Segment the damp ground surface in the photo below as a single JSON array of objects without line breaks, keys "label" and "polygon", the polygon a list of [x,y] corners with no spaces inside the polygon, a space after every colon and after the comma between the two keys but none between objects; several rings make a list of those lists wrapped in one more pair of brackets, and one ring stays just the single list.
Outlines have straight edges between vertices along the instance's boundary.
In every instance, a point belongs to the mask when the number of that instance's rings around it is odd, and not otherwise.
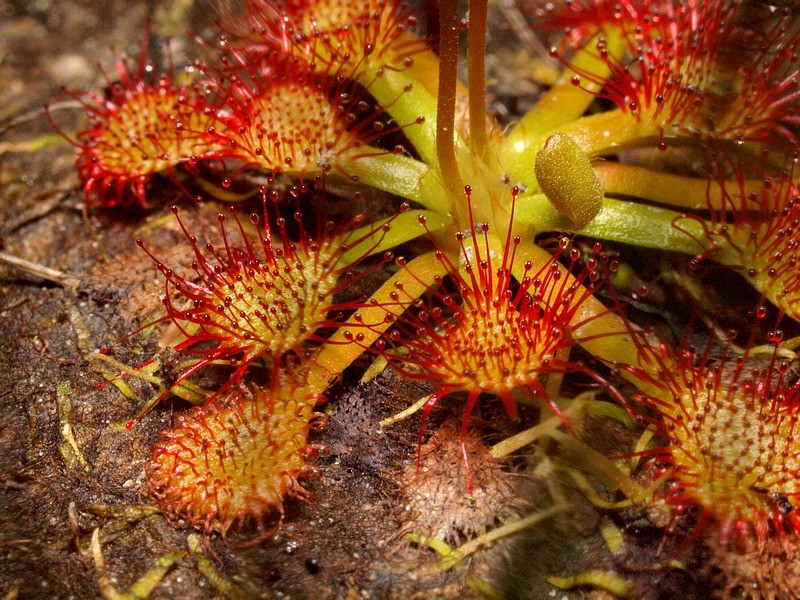
[{"label": "damp ground surface", "polygon": [[[418,417],[382,430],[378,423],[431,391],[422,383],[387,372],[365,386],[356,384],[367,362],[356,364],[328,394],[328,425],[310,440],[324,449],[313,463],[318,475],[302,482],[313,498],[308,503],[289,500],[279,535],[258,542],[255,531],[232,532],[227,542],[163,518],[145,491],[145,465],[153,442],[189,405],[177,399],[166,400],[130,430],[123,427],[153,390],[140,381],[130,383],[140,400],[127,398],[111,385],[87,355],[135,330],[149,311],[157,310],[164,279],[133,241],[139,236],[169,264],[182,264],[192,256],[168,210],[179,194],[167,187],[162,204],[145,215],[96,210],[85,213],[70,146],[52,139],[53,128],[41,109],[61,88],[102,90],[107,84],[96,63],[114,80],[114,52],[137,57],[150,18],[154,25],[153,48],[163,48],[164,32],[172,37],[171,59],[179,65],[194,51],[184,35],[187,29],[211,37],[211,3],[142,2],[41,1],[0,3],[0,241],[2,251],[68,275],[61,283],[39,278],[30,271],[0,266],[0,596],[7,598],[90,598],[128,589],[164,556],[186,551],[189,535],[201,535],[201,551],[179,559],[151,594],[153,598],[259,597],[264,598],[460,598],[478,595],[487,581],[495,592],[510,598],[564,597],[546,582],[546,575],[617,566],[597,533],[599,516],[589,508],[555,521],[556,526],[467,560],[447,573],[434,573],[435,554],[404,539],[404,533],[435,535],[455,546],[516,515],[535,510],[543,486],[517,464],[480,464],[487,439],[499,439],[522,427],[508,422],[499,406],[482,405],[473,418],[475,475],[485,491],[469,497],[458,446],[462,405],[458,398],[442,403],[429,422],[420,472],[416,465]],[[679,589],[683,598],[704,590],[687,572],[640,575],[640,589]],[[143,335],[124,340],[112,354],[124,364],[137,365],[157,350],[157,335]],[[181,199],[183,219],[196,230],[215,225],[219,204],[196,205]],[[499,110],[525,101],[505,70],[494,99]],[[66,99],[53,105],[53,119],[68,132],[79,124],[82,114]],[[89,542],[97,529],[105,564],[99,570]],[[640,557],[660,542],[642,535]],[[169,65],[166,54],[155,50],[154,57]],[[202,384],[215,384],[213,372]]]}]

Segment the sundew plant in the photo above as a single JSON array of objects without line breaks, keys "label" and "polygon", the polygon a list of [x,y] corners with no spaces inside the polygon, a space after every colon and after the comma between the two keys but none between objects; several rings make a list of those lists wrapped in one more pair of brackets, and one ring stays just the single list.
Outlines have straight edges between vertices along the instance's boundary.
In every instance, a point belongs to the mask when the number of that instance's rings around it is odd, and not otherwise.
[{"label": "sundew plant", "polygon": [[[260,541],[281,531],[287,502],[310,499],[301,482],[316,471],[309,433],[324,426],[319,410],[342,385],[354,385],[351,365],[370,365],[367,378],[387,368],[426,385],[431,393],[383,424],[388,428],[418,409],[418,466],[433,412],[458,404],[463,494],[479,494],[481,482],[472,472],[471,417],[478,404],[496,403],[520,434],[476,451],[496,457],[516,453],[533,478],[552,479],[530,505],[570,510],[552,486],[576,490],[612,521],[634,506],[660,535],[646,570],[678,569],[695,548],[715,547],[710,571],[721,574],[720,593],[735,597],[796,598],[800,484],[799,401],[794,337],[800,315],[798,156],[800,149],[800,18],[793,7],[729,0],[515,2],[513,10],[536,45],[527,51],[539,92],[526,111],[498,118],[487,99],[487,28],[493,8],[484,0],[417,5],[391,0],[246,0],[241,6],[219,5],[218,38],[203,41],[208,59],[158,74],[144,51],[138,64],[119,58],[106,92],[64,91],[85,109],[89,123],[77,133],[62,131],[73,145],[88,208],[137,218],[162,206],[165,186],[183,196],[174,212],[191,260],[169,265],[144,240],[136,240],[164,277],[164,301],[150,331],[169,324],[161,343],[182,358],[182,369],[136,417],[141,418],[170,393],[195,403],[154,445],[145,487],[166,516],[213,536],[237,533]],[[554,587],[588,586],[636,596],[634,577],[599,567],[584,573],[552,573]],[[683,298],[685,308],[658,306],[635,280],[646,255],[652,280]],[[614,453],[596,449],[591,419],[605,419],[627,432]],[[218,227],[191,232],[180,214],[217,202]],[[227,379],[217,390],[200,389],[193,378],[211,366],[226,368]],[[125,371],[152,380],[160,367],[157,357]],[[673,313],[671,331],[653,324],[652,312]],[[742,556],[760,566],[751,573],[733,569]],[[441,549],[424,531],[413,542]]]}]

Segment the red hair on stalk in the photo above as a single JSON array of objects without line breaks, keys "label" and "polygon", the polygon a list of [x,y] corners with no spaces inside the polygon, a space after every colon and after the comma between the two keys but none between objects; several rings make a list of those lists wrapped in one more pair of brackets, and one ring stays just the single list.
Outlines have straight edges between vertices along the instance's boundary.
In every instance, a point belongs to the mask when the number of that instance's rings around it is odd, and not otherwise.
[{"label": "red hair on stalk", "polygon": [[614,32],[632,30],[637,24],[648,21],[653,17],[659,15],[662,8],[668,8],[668,2],[639,2],[611,0],[569,0],[557,3],[531,0],[522,4],[530,9],[530,13],[535,21],[536,28],[543,31],[562,30],[565,36],[559,52],[565,50],[567,45],[583,48],[590,40],[606,33],[606,28]]},{"label": "red hair on stalk", "polygon": [[[607,64],[610,71],[609,76],[599,78],[591,71],[574,67],[567,61],[563,62],[578,75],[573,80],[574,85],[580,85],[583,78],[603,89],[597,95],[611,100],[623,111],[630,113],[636,120],[650,120],[662,134],[671,134],[674,128],[683,133],[692,132],[699,127],[695,118],[707,102],[716,73],[716,59],[726,15],[721,14],[734,10],[729,6],[725,9],[720,2],[705,3],[698,7],[673,0],[665,2],[647,2],[635,5],[627,4],[622,19],[622,27],[616,26],[611,35],[623,41],[623,52],[621,56],[605,51],[605,40],[598,47],[599,58]],[[586,17],[594,22],[592,27],[586,24],[587,31],[601,31],[619,16],[615,2],[605,3],[605,14],[596,10],[586,11]]]},{"label": "red hair on stalk", "polygon": [[[406,349],[403,353],[387,351],[387,340],[380,340],[375,348],[411,377],[423,376],[438,387],[425,406],[420,429],[420,447],[427,417],[441,398],[452,392],[465,390],[468,394],[462,430],[462,449],[465,463],[468,455],[464,444],[469,418],[482,392],[500,396],[508,415],[516,419],[515,393],[520,392],[543,399],[569,426],[554,399],[549,397],[540,380],[541,376],[552,373],[582,372],[605,385],[601,376],[564,357],[564,352],[587,338],[581,336],[580,329],[595,317],[581,314],[582,305],[600,286],[599,243],[578,276],[570,276],[558,261],[569,240],[562,238],[555,253],[536,268],[529,261],[520,266],[516,254],[523,240],[509,232],[505,240],[493,238],[488,224],[473,222],[469,188],[465,187],[470,210],[470,230],[456,234],[461,256],[454,263],[432,236],[436,256],[446,270],[446,278],[438,277],[430,291],[433,299],[431,303],[415,302],[412,309],[393,319],[393,329],[385,336],[390,342]],[[569,269],[576,269],[582,254],[574,248],[569,253]],[[397,302],[408,304],[408,300],[398,296]],[[469,490],[473,488],[472,477],[468,475]],[[519,190],[515,187],[513,195],[515,200]],[[409,269],[410,277],[418,276]]]},{"label": "red hair on stalk", "polygon": [[740,271],[761,294],[778,308],[780,312],[800,321],[800,265],[797,260],[800,247],[800,191],[797,180],[797,158],[790,160],[786,169],[772,173],[757,167],[747,167],[740,157],[712,154],[709,160],[708,177],[721,191],[719,205],[715,206],[709,200],[710,223],[693,215],[684,215],[675,222],[675,227],[691,235],[680,223],[684,220],[693,220],[701,225],[706,239],[696,239],[698,244],[710,248],[703,256],[708,256]]},{"label": "red hair on stalk", "polygon": [[[333,296],[361,277],[391,261],[393,257],[389,252],[369,267],[356,273],[351,269],[372,254],[391,225],[391,219],[380,225],[354,230],[366,217],[361,214],[339,227],[328,221],[322,228],[318,239],[312,238],[303,227],[300,212],[294,214],[295,225],[290,228],[300,230],[298,241],[292,241],[289,225],[282,216],[275,219],[280,240],[275,240],[266,209],[263,221],[255,214],[250,214],[250,223],[256,234],[249,233],[232,208],[231,212],[242,244],[234,244],[225,225],[227,216],[219,213],[220,233],[225,248],[220,253],[210,242],[203,245],[188,231],[174,206],[174,212],[194,255],[190,273],[183,275],[164,265],[145,246],[141,239],[136,240],[165,276],[165,293],[163,301],[167,314],[154,323],[171,322],[179,329],[182,338],[173,347],[177,352],[198,356],[198,361],[183,372],[161,398],[194,373],[215,361],[231,361],[237,368],[229,380],[207,402],[239,382],[250,365],[263,358],[269,363],[279,366],[281,357],[290,351],[305,357],[307,341],[321,343],[326,340],[315,333],[321,327],[336,327],[344,312],[357,306],[358,302],[334,303]],[[355,259],[347,253],[355,249]]]},{"label": "red hair on stalk", "polygon": [[257,61],[262,56],[273,51],[302,60],[307,70],[327,73],[335,72],[356,79],[362,71],[383,67],[398,69],[406,65],[413,55],[427,47],[426,42],[407,33],[417,25],[417,19],[407,3],[396,0],[324,0],[312,2],[308,0],[247,0],[244,15],[223,15],[223,26],[232,30],[237,41],[230,41],[247,56]]},{"label": "red hair on stalk", "polygon": [[292,57],[279,57],[248,65],[240,55],[233,61],[227,61],[228,68],[217,73],[208,73],[217,97],[215,101],[231,116],[226,125],[215,130],[215,144],[226,149],[223,156],[243,162],[238,171],[257,166],[273,173],[283,172],[301,177],[328,172],[354,178],[359,171],[355,161],[371,156],[406,153],[402,146],[386,149],[369,146],[404,127],[393,122],[386,112],[386,106],[380,106],[353,83],[340,75],[317,74],[303,70],[301,62]]},{"label": "red hair on stalk", "polygon": [[[599,77],[590,70],[571,65],[567,59],[561,60],[576,73],[573,83],[580,86],[582,78],[602,88],[598,95],[609,99],[638,121],[650,121],[663,137],[677,135],[726,140],[762,142],[781,148],[796,149],[798,144],[797,109],[800,92],[795,49],[800,39],[800,30],[788,10],[768,11],[751,8],[745,3],[716,0],[700,3],[671,0],[638,4],[609,2],[589,10],[566,12],[568,33],[586,44],[591,32],[606,34],[598,45],[598,57],[608,65],[611,75]],[[605,49],[617,37],[623,41],[624,53],[620,56]],[[613,31],[606,27],[620,22]],[[558,12],[551,19],[558,22]]]},{"label": "red hair on stalk", "polygon": [[732,21],[726,34],[732,43],[721,47],[720,60],[726,75],[731,74],[734,84],[729,94],[715,96],[717,103],[714,113],[722,117],[714,128],[720,137],[742,141],[753,141],[788,150],[796,153],[800,144],[800,73],[797,50],[800,39],[800,27],[796,18],[796,11],[787,5],[782,7],[766,5],[755,7],[747,6],[739,18]]},{"label": "red hair on stalk", "polygon": [[[171,63],[167,73],[156,76],[153,62],[148,59],[149,33],[142,46],[137,68],[133,70],[127,60],[116,57],[116,79],[103,72],[107,85],[105,95],[88,91],[66,91],[47,107],[47,114],[56,130],[76,148],[76,165],[88,203],[109,207],[148,207],[148,184],[154,175],[165,172],[180,186],[176,169],[180,164],[190,168],[198,161],[217,155],[221,149],[213,134],[219,114],[207,106],[201,83],[176,84]],[[65,98],[75,100],[86,109],[90,125],[73,137],[62,129],[55,121],[52,111],[58,101]]]},{"label": "red hair on stalk", "polygon": [[[622,366],[651,390],[633,399],[654,408],[658,418],[647,417],[667,444],[653,452],[664,474],[670,473],[665,500],[673,509],[673,521],[693,506],[702,512],[697,531],[710,522],[719,528],[724,538],[733,540],[746,547],[753,534],[760,547],[770,535],[796,535],[800,526],[800,514],[796,509],[800,503],[800,444],[798,440],[800,413],[800,383],[797,379],[798,359],[783,358],[777,345],[783,337],[781,330],[771,330],[766,339],[777,346],[764,360],[751,353],[754,337],[750,339],[744,354],[734,356],[726,343],[721,358],[714,359],[710,341],[700,354],[684,341],[675,354],[664,345],[641,343],[643,361],[657,368],[645,370]],[[762,320],[767,311],[760,310],[755,314],[757,321]]]},{"label": "red hair on stalk", "polygon": [[309,495],[299,482],[317,471],[306,462],[319,448],[307,443],[307,435],[323,417],[314,410],[321,397],[307,392],[303,386],[289,381],[251,392],[234,389],[214,404],[195,408],[179,418],[176,425],[164,431],[153,448],[147,468],[147,486],[165,515],[171,519],[185,519],[191,526],[204,530],[206,536],[217,530],[225,538],[232,527],[242,529],[249,524],[255,524],[259,532],[257,542],[275,533],[283,520],[285,496],[308,501]]}]

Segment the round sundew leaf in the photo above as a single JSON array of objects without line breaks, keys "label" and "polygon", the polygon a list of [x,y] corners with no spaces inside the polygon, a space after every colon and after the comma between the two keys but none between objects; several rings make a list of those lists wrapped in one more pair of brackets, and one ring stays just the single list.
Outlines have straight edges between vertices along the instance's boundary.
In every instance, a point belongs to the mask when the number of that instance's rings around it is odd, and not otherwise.
[{"label": "round sundew leaf", "polygon": [[237,390],[224,399],[203,408],[196,408],[180,420],[176,426],[162,433],[161,439],[154,446],[147,470],[148,486],[166,515],[187,520],[193,526],[209,531],[218,530],[224,535],[231,527],[252,520],[262,528],[266,520],[283,515],[283,498],[288,495],[305,498],[306,493],[297,481],[314,470],[305,463],[310,451],[305,441],[315,414],[316,395],[306,393],[304,387],[288,385],[257,391],[254,395],[244,394]]},{"label": "round sundew leaf", "polygon": [[177,182],[175,170],[180,164],[193,165],[199,161],[219,156],[226,151],[226,144],[213,133],[220,124],[219,114],[208,105],[199,85],[177,86],[171,77],[164,75],[156,82],[147,81],[143,73],[131,73],[125,63],[120,61],[118,67],[123,79],[110,85],[106,96],[86,91],[67,91],[61,97],[75,100],[86,109],[90,125],[74,134],[66,132],[56,121],[48,109],[48,115],[56,130],[74,146],[76,151],[76,165],[88,202],[108,207],[147,207],[147,184],[154,174],[167,174]]},{"label": "round sundew leaf", "polygon": [[355,135],[347,130],[344,122],[348,113],[341,111],[344,107],[330,102],[326,96],[325,91],[311,86],[305,86],[285,80],[254,101],[252,118],[252,137],[262,149],[260,164],[269,169],[283,169],[288,171],[311,172],[326,170],[342,160],[349,153],[358,152],[363,144]]},{"label": "round sundew leaf", "polygon": [[695,351],[684,346],[674,357],[665,355],[662,346],[642,344],[642,352],[658,366],[658,380],[655,387],[651,377],[644,375],[652,391],[642,398],[663,417],[663,422],[654,421],[667,443],[659,452],[663,463],[670,465],[670,484],[666,503],[680,513],[691,505],[701,509],[725,537],[733,535],[741,543],[752,537],[762,544],[772,532],[785,532],[785,515],[794,512],[799,495],[800,449],[795,438],[796,426],[800,416],[797,400],[800,386],[790,373],[791,365],[775,357],[766,360],[745,356],[711,361],[707,350],[701,354],[698,363]]},{"label": "round sundew leaf", "polygon": [[292,2],[285,0],[247,0],[243,14],[228,14],[226,20],[229,26],[237,27],[243,31],[243,42],[248,52],[257,54],[265,48],[273,48],[302,60],[311,70],[327,74],[334,73],[357,77],[361,74],[384,64],[402,68],[403,59],[426,47],[425,41],[407,34],[418,21],[406,3],[390,0],[324,0],[320,2]]},{"label": "round sundew leaf", "polygon": [[170,269],[139,240],[138,244],[153,261],[165,277],[165,292],[162,301],[167,313],[158,322],[171,321],[182,334],[169,341],[169,346],[179,353],[199,358],[179,376],[179,382],[215,361],[231,361],[237,368],[226,386],[236,384],[252,364],[263,359],[268,364],[289,352],[301,351],[305,343],[314,339],[315,332],[327,322],[329,311],[334,307],[333,298],[346,264],[341,260],[351,234],[347,231],[328,231],[316,241],[302,233],[298,242],[291,241],[281,219],[277,231],[282,241],[273,245],[273,228],[254,219],[256,235],[249,234],[232,210],[238,236],[225,226],[225,215],[219,214],[219,234],[224,244],[219,250],[210,244],[201,245],[188,230],[178,214],[177,208],[172,209],[194,255],[190,268]]}]

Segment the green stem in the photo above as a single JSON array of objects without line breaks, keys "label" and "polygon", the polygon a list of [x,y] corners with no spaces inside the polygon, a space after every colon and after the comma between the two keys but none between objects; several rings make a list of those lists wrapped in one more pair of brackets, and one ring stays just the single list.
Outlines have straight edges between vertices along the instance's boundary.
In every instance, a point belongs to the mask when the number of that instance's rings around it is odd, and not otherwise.
[{"label": "green stem", "polygon": [[[707,239],[705,226],[702,221],[692,218],[681,218],[682,214],[668,209],[604,197],[601,210],[584,228],[576,229],[569,219],[560,214],[543,193],[518,199],[515,211],[515,222],[520,225],[531,225],[537,233],[548,231],[561,231],[643,247],[679,252],[692,255],[700,254],[708,250],[712,244],[702,245],[696,241]],[[680,230],[673,225],[678,222]]]},{"label": "green stem", "polygon": [[572,232],[585,236],[650,248],[696,255],[705,254],[719,264],[734,268],[743,267],[741,252],[737,246],[746,247],[749,234],[748,227],[733,231],[728,238],[720,234],[721,227],[693,216],[658,207],[606,198],[599,214],[584,228]]},{"label": "green stem", "polygon": [[[610,74],[608,63],[598,57],[596,50],[589,50],[589,46],[595,46],[596,42],[592,41],[577,52],[571,63],[573,69],[565,68],[560,78],[517,123],[507,137],[507,146],[512,153],[520,152],[533,140],[537,140],[544,134],[579,118],[596,98],[595,94],[600,90],[601,85],[587,79],[579,86],[572,83],[572,72],[591,73],[597,81],[604,81]],[[621,49],[621,40],[617,40],[615,45],[619,47],[617,55]]]},{"label": "green stem", "polygon": [[547,432],[547,436],[560,444],[568,461],[573,463],[586,473],[590,473],[596,477],[611,491],[621,490],[628,498],[639,498],[643,496],[644,488],[618,469],[614,463],[602,454],[593,449],[579,439],[558,430],[553,429]]},{"label": "green stem", "polygon": [[448,215],[451,210],[450,198],[437,175],[427,164],[404,155],[385,153],[375,150],[375,154],[366,154],[350,160],[341,167],[352,177],[357,177],[359,182],[415,202],[442,215]]},{"label": "green stem", "polygon": [[[706,240],[706,231],[702,222],[692,218],[681,219],[681,214],[667,209],[606,198],[599,214],[585,227],[575,232],[592,237],[650,248],[679,252],[692,255],[700,254],[708,250],[711,244],[704,246],[695,240]],[[673,226],[676,219],[680,219],[680,229]]]},{"label": "green stem", "polygon": [[[425,211],[413,210],[402,214],[377,221],[353,231],[349,237],[351,239],[363,239],[342,254],[341,262],[348,265],[363,258],[366,254],[373,255],[398,246],[419,236],[427,231],[433,233],[444,229],[451,224],[451,220],[433,211]],[[424,217],[426,223],[424,229],[419,221],[420,217]],[[389,231],[383,230],[383,225],[389,223]]]},{"label": "green stem", "polygon": [[323,393],[331,381],[339,375],[373,343],[374,343],[391,324],[392,319],[387,319],[387,315],[399,316],[412,303],[433,285],[435,278],[445,274],[446,270],[441,260],[436,257],[435,253],[431,252],[416,258],[389,279],[364,303],[365,307],[337,330],[327,341],[309,368],[308,387],[310,393]]},{"label": "green stem", "polygon": [[547,434],[549,430],[563,426],[563,417],[569,422],[574,418],[581,414],[587,401],[595,396],[597,392],[591,391],[577,396],[563,412],[563,416],[555,415],[530,428],[502,440],[490,448],[490,455],[494,458],[504,457],[534,442]]},{"label": "green stem", "polygon": [[650,201],[693,210],[734,210],[738,207],[732,204],[726,189],[736,189],[735,197],[740,200],[754,193],[761,195],[765,186],[762,180],[747,180],[743,182],[726,182],[724,186],[713,180],[675,175],[621,163],[596,161],[592,166],[603,184],[606,194],[614,196],[620,195],[640,198]]},{"label": "green stem", "polygon": [[587,587],[606,591],[615,597],[622,598],[628,597],[630,585],[623,578],[614,572],[598,570],[589,570],[570,577],[561,577],[551,576],[547,578],[548,583],[561,590],[570,590],[576,587]]},{"label": "green stem", "polygon": [[443,571],[450,570],[465,558],[475,553],[479,550],[497,541],[523,531],[572,508],[570,504],[557,504],[522,518],[508,521],[501,526],[470,540],[443,557],[439,564],[439,568]]},{"label": "green stem", "polygon": [[485,65],[488,0],[469,0],[468,57],[467,61],[468,77],[470,141],[473,150],[480,158],[485,158],[488,148]]},{"label": "green stem", "polygon": [[[372,73],[366,84],[367,74],[361,78],[371,95],[377,99],[397,123],[404,126],[403,132],[425,162],[432,163],[436,157],[436,130],[434,126],[437,113],[437,97],[430,92],[425,85],[415,84],[413,69],[399,70],[384,68]],[[419,117],[424,117],[424,122],[418,122]]]},{"label": "green stem", "polygon": [[[588,49],[597,42],[592,41],[577,52],[571,63],[571,67],[564,70],[560,79],[549,89],[529,112],[525,114],[511,131],[505,141],[501,150],[502,162],[507,165],[508,172],[515,181],[527,184],[528,188],[533,190],[534,177],[532,176],[536,153],[541,149],[548,137],[568,124],[580,119],[596,97],[596,93],[602,88],[601,82],[606,80],[610,72],[607,61],[599,58],[596,50]],[[621,55],[624,43],[620,36],[606,35],[606,47],[609,55]],[[580,85],[573,84],[572,72],[592,74],[591,78],[585,76]]]},{"label": "green stem", "polygon": [[617,153],[624,150],[645,145],[654,145],[660,137],[660,130],[651,118],[638,118],[620,109],[613,110],[582,117],[559,128],[561,132],[570,135],[581,147],[585,153],[593,157]]}]

